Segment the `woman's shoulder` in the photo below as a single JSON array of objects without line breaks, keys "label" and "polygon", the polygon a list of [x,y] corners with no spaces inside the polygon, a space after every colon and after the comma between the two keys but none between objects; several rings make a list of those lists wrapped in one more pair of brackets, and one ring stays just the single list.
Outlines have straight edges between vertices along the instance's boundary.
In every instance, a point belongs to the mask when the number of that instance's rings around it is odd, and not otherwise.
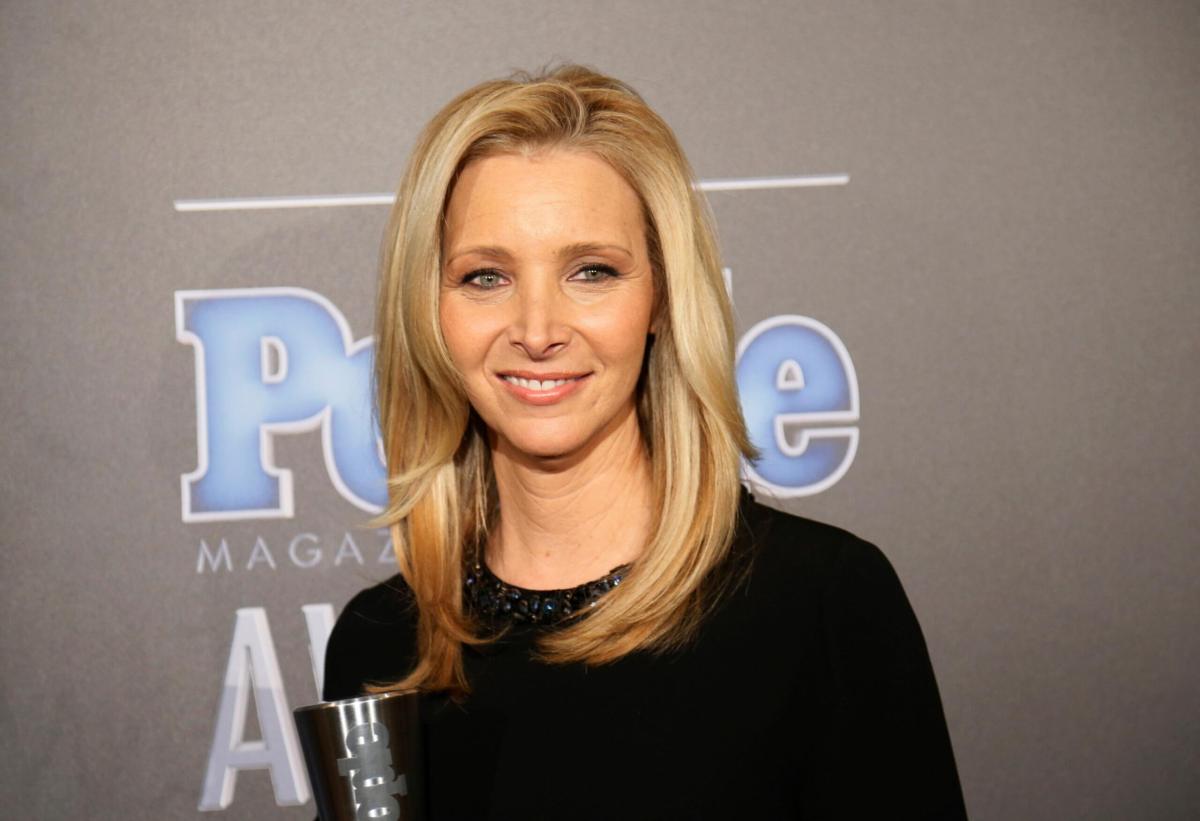
[{"label": "woman's shoulder", "polygon": [[406,615],[413,606],[413,593],[401,574],[397,573],[391,577],[358,592],[347,604],[339,621],[347,621],[349,626],[361,627],[365,629],[394,628],[399,624],[407,621]]},{"label": "woman's shoulder", "polygon": [[898,581],[892,565],[879,547],[844,528],[785,511],[759,501],[744,488],[740,507],[741,521],[735,542],[737,549],[747,554],[753,562],[755,576],[827,587],[866,582],[887,583]]},{"label": "woman's shoulder", "polygon": [[356,594],[345,607],[336,622],[327,645],[325,664],[324,699],[334,700],[361,695],[368,683],[386,683],[398,680],[407,673],[415,654],[417,614],[411,590],[401,575],[397,574]]},{"label": "woman's shoulder", "polygon": [[742,556],[746,583],[744,605],[754,611],[790,625],[818,623],[835,636],[860,636],[866,633],[893,634],[902,627],[913,646],[923,646],[915,614],[898,574],[884,552],[873,543],[844,528],[791,513],[758,502],[746,492],[741,503],[742,514],[733,554]]}]

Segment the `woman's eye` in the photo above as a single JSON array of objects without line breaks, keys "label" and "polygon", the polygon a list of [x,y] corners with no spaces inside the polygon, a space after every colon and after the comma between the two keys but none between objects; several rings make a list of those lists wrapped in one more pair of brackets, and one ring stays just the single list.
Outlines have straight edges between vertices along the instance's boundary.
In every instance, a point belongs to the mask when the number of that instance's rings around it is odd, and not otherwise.
[{"label": "woman's eye", "polygon": [[597,265],[588,265],[580,269],[571,279],[581,279],[587,282],[598,282],[617,277],[618,273],[615,269],[607,265],[595,264]]},{"label": "woman's eye", "polygon": [[494,270],[483,269],[472,272],[463,277],[462,284],[472,284],[481,289],[489,290],[499,286],[503,283],[503,276],[498,272]]}]

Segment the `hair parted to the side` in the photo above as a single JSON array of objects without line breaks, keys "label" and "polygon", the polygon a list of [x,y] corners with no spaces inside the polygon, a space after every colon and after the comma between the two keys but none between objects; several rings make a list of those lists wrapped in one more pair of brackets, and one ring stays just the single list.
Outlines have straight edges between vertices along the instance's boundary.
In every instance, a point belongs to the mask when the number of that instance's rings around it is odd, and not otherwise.
[{"label": "hair parted to the side", "polygon": [[715,596],[710,577],[729,551],[736,525],[741,457],[755,458],[742,418],[733,376],[734,326],[707,204],[693,186],[693,173],[670,128],[629,85],[582,66],[568,65],[534,76],[523,73],[472,87],[445,106],[422,131],[404,174],[386,231],[376,313],[375,406],[388,469],[389,505],[370,524],[390,529],[400,571],[413,593],[418,610],[418,659],[412,671],[393,687],[468,693],[462,660],[463,645],[487,641],[463,608],[462,584],[466,565],[483,543],[495,512],[495,490],[485,427],[471,407],[440,330],[438,301],[444,212],[455,180],[468,163],[486,156],[554,148],[593,153],[623,175],[642,201],[656,294],[657,329],[638,390],[638,419],[652,468],[656,529],[624,580],[583,617],[541,638],[537,649],[546,662],[608,663],[636,650],[671,650],[689,642]]}]

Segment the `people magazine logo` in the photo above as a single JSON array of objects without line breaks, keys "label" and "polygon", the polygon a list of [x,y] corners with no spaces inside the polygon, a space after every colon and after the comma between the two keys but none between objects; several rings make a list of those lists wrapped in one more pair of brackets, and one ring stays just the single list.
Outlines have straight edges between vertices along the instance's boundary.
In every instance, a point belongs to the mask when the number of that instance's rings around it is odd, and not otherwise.
[{"label": "people magazine logo", "polygon": [[[294,518],[296,484],[292,471],[276,463],[273,446],[277,437],[318,430],[326,476],[304,478],[308,482],[327,481],[343,498],[366,513],[377,514],[386,503],[386,474],[381,440],[373,418],[371,388],[373,337],[355,338],[343,313],[325,296],[304,288],[267,287],[239,289],[179,291],[175,293],[176,338],[195,353],[196,468],[181,476],[181,513],[184,523]],[[743,335],[737,348],[736,377],[744,418],[761,458],[742,467],[747,479],[777,497],[799,497],[824,491],[844,476],[854,458],[858,442],[859,397],[855,369],[845,345],[829,327],[809,317],[780,314],[757,323]]]}]

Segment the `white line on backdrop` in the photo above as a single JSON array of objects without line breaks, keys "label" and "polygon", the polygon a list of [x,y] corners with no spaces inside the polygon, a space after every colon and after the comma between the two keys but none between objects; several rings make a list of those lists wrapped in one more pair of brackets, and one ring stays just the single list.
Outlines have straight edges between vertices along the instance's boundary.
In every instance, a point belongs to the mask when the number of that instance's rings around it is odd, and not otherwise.
[{"label": "white line on backdrop", "polygon": [[[363,194],[220,198],[198,199],[177,199],[172,202],[177,212],[221,211],[392,205],[395,195],[386,193],[367,193]],[[700,180],[695,187],[704,192],[772,189],[847,185],[849,181],[848,173]]]}]

